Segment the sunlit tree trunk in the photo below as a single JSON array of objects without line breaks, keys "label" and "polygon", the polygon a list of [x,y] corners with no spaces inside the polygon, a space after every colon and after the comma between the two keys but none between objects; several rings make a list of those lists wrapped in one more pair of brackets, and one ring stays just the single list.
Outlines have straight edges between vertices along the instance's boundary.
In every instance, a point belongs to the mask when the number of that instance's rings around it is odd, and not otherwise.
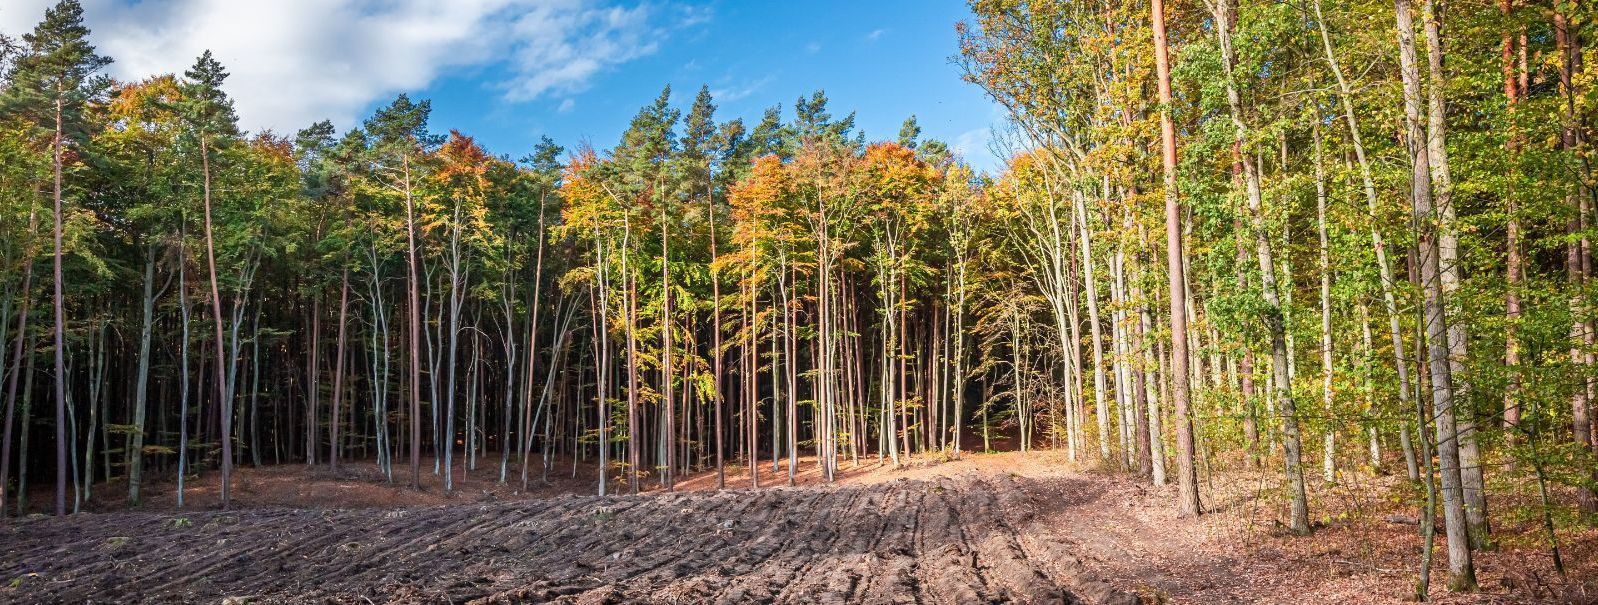
[{"label": "sunlit tree trunk", "polygon": [[1322,140],[1318,121],[1312,127],[1315,177],[1320,284],[1320,337],[1322,408],[1326,418],[1326,427],[1323,439],[1323,480],[1328,483],[1336,481],[1335,428],[1337,422],[1334,407],[1333,376],[1334,372],[1333,361],[1331,286],[1332,281],[1327,223],[1327,199],[1325,170],[1322,161]]},{"label": "sunlit tree trunk", "polygon": [[420,341],[423,336],[421,328],[417,255],[415,216],[408,153],[401,156],[402,170],[402,191],[405,200],[407,249],[407,303],[409,342],[409,356],[410,433],[409,437],[411,474],[410,487],[420,489],[421,417]]},{"label": "sunlit tree trunk", "polygon": [[[1507,374],[1504,390],[1504,408],[1503,421],[1506,443],[1518,444],[1522,411],[1520,403],[1521,375],[1521,345],[1519,335],[1522,310],[1521,292],[1524,276],[1522,264],[1519,196],[1512,181],[1503,194],[1506,205],[1505,246],[1506,250],[1505,341],[1504,362]],[[1517,107],[1521,94],[1521,87],[1517,81],[1515,46],[1511,30],[1506,28],[1502,36],[1501,55],[1501,67],[1504,80],[1503,87],[1511,132],[1505,144],[1512,166],[1518,167],[1520,137],[1517,123]],[[1511,14],[1512,0],[1499,0],[1500,13],[1507,20]],[[1522,42],[1521,53],[1526,52]]]},{"label": "sunlit tree trunk", "polygon": [[712,364],[712,393],[711,402],[714,407],[714,437],[715,461],[717,477],[716,486],[718,490],[725,488],[725,476],[724,455],[725,451],[723,410],[725,406],[722,382],[724,353],[722,349],[721,298],[719,286],[719,257],[717,251],[717,234],[715,224],[714,186],[707,183],[707,215],[709,224],[710,270],[710,279],[712,291],[712,345],[711,350]]},{"label": "sunlit tree trunk", "polygon": [[1429,152],[1421,119],[1421,88],[1416,56],[1414,27],[1409,0],[1396,0],[1395,9],[1404,91],[1406,134],[1412,165],[1411,197],[1414,215],[1420,229],[1418,270],[1422,289],[1425,295],[1424,322],[1438,448],[1440,480],[1450,563],[1450,587],[1457,590],[1474,590],[1475,581],[1463,504],[1457,424],[1455,420],[1454,392],[1449,359],[1450,351],[1446,317],[1447,303],[1441,280],[1438,208],[1433,207]]},{"label": "sunlit tree trunk", "polygon": [[1449,358],[1459,432],[1458,439],[1465,511],[1472,548],[1482,548],[1488,543],[1490,531],[1487,518],[1486,493],[1471,393],[1472,383],[1466,364],[1468,339],[1465,318],[1458,294],[1460,284],[1459,229],[1452,197],[1453,188],[1446,142],[1446,79],[1444,70],[1439,8],[1434,0],[1422,0],[1423,28],[1426,40],[1429,73],[1427,146],[1430,161],[1433,202],[1438,214],[1440,280],[1448,313],[1447,322]]},{"label": "sunlit tree trunk", "polygon": [[[533,377],[537,359],[539,327],[539,311],[542,301],[541,296],[542,272],[544,257],[545,239],[548,235],[545,228],[545,196],[541,192],[539,203],[539,220],[536,235],[536,247],[532,297],[528,301],[529,315],[528,338],[526,344],[526,389],[524,393],[522,416],[524,423],[521,428],[521,483],[523,492],[527,491],[528,477],[528,459],[531,454],[534,424],[530,417],[531,409]],[[547,451],[549,442],[553,438],[546,429],[544,436]],[[545,477],[550,463],[548,453],[544,457]],[[565,333],[558,333],[557,340],[564,342]],[[547,379],[544,388],[546,395],[550,386]]]},{"label": "sunlit tree trunk", "polygon": [[214,365],[217,385],[218,401],[221,411],[220,429],[222,446],[221,463],[222,470],[220,496],[223,508],[227,509],[230,504],[230,483],[233,460],[232,433],[233,403],[227,388],[224,330],[216,264],[212,217],[210,153],[207,138],[203,136],[199,139],[202,164],[204,224],[212,315],[214,327],[216,361]]},{"label": "sunlit tree trunk", "polygon": [[1198,514],[1200,508],[1194,459],[1195,451],[1190,414],[1187,291],[1182,239],[1181,206],[1177,182],[1177,155],[1174,124],[1171,114],[1172,99],[1170,65],[1163,0],[1151,1],[1158,80],[1158,99],[1160,104],[1164,187],[1171,340],[1170,356],[1172,397],[1176,424],[1178,478],[1178,512],[1184,515]]}]

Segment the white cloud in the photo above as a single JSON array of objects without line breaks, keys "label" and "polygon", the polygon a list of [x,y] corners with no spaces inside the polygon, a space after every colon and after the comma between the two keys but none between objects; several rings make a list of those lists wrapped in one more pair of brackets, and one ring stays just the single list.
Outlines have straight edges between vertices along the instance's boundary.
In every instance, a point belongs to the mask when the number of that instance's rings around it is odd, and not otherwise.
[{"label": "white cloud", "polygon": [[881,38],[888,31],[885,29],[875,29],[866,35],[866,41],[874,42]]},{"label": "white cloud", "polygon": [[561,101],[556,111],[563,114],[568,113],[576,107],[575,99],[569,97]]},{"label": "white cloud", "polygon": [[575,93],[586,88],[591,77],[607,67],[653,53],[662,33],[649,25],[650,11],[647,5],[630,8],[583,8],[575,0],[553,1],[533,1],[510,25],[513,48],[510,60],[517,77],[506,85],[507,97],[512,100],[531,100],[548,93]]},{"label": "white cloud", "polygon": [[[211,49],[232,75],[224,88],[235,99],[243,127],[289,132],[326,117],[343,127],[353,125],[366,105],[398,92],[423,88],[449,71],[504,63],[507,80],[493,83],[509,101],[526,101],[549,95],[568,95],[584,90],[595,76],[615,65],[653,53],[667,30],[653,23],[660,11],[648,4],[625,8],[581,0],[178,0],[165,1],[85,0],[85,18],[100,52],[116,59],[109,73],[127,81],[186,69],[203,50]],[[7,0],[0,12],[0,31],[17,35],[30,30],[53,0]],[[706,13],[678,10],[672,27],[708,20]]]},{"label": "white cloud", "polygon": [[749,97],[758,92],[777,79],[772,75],[767,75],[757,80],[728,85],[727,87],[711,89],[711,95],[717,102],[728,102],[740,100]]},{"label": "white cloud", "polygon": [[959,134],[949,144],[950,148],[964,158],[966,162],[979,171],[985,170],[995,172],[1002,168],[1002,162],[994,151],[992,143],[993,133],[992,128],[981,128],[966,131]]}]

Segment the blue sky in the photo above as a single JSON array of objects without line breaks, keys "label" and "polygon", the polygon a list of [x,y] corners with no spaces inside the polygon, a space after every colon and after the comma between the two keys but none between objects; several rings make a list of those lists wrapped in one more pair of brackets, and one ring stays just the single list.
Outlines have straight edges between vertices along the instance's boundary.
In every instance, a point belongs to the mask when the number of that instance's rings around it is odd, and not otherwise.
[{"label": "blue sky", "polygon": [[547,133],[568,148],[585,139],[600,149],[614,144],[634,113],[670,83],[675,103],[685,108],[701,85],[708,85],[716,98],[718,120],[741,116],[752,125],[766,107],[780,103],[789,118],[795,98],[816,89],[826,90],[834,116],[857,111],[857,123],[872,140],[894,138],[904,118],[914,113],[927,136],[959,144],[969,161],[984,169],[994,164],[986,145],[990,127],[1001,115],[976,86],[961,82],[959,69],[949,59],[957,50],[954,24],[968,15],[965,3],[955,0],[918,2],[826,2],[820,3],[716,2],[692,23],[669,32],[655,53],[615,66],[596,76],[585,91],[520,102],[507,101],[490,90],[501,77],[499,65],[443,78],[419,93],[434,99],[436,125],[453,125],[474,134],[494,150],[524,149],[538,134]]},{"label": "blue sky", "polygon": [[[965,83],[949,58],[958,51],[953,25],[969,14],[963,0],[778,2],[725,0],[705,3],[577,0],[275,0],[271,2],[228,0],[84,0],[86,20],[101,51],[117,60],[111,75],[126,81],[185,69],[202,50],[212,49],[233,75],[226,88],[235,97],[243,126],[289,133],[317,119],[330,118],[343,130],[401,91],[434,100],[433,130],[456,128],[481,140],[492,152],[520,158],[542,134],[571,149],[585,140],[602,149],[614,144],[632,115],[670,83],[676,104],[686,107],[701,84],[709,85],[717,98],[718,119],[758,120],[763,108],[780,103],[789,117],[794,99],[817,89],[826,90],[834,116],[857,111],[857,124],[873,140],[894,138],[904,117],[915,113],[925,135],[947,141],[980,170],[997,168],[987,144],[990,128],[1001,121],[1000,111],[975,87]],[[53,0],[8,0],[0,10],[0,30],[14,35],[30,29]]]}]

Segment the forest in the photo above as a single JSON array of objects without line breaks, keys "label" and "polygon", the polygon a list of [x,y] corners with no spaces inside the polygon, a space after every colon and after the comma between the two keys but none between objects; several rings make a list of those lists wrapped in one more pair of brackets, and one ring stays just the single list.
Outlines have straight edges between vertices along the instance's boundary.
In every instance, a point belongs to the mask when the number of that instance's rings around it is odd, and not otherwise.
[{"label": "forest", "polygon": [[709,85],[687,95],[667,85],[608,146],[546,138],[532,149],[494,150],[430,120],[431,102],[402,93],[344,131],[324,120],[291,133],[242,131],[227,92],[228,70],[207,50],[184,72],[116,82],[93,44],[78,0],[61,0],[31,32],[0,32],[0,504],[6,517],[142,508],[160,490],[179,506],[211,484],[201,507],[230,511],[242,469],[292,465],[365,468],[406,489],[451,492],[470,476],[525,490],[566,475],[596,497],[670,491],[699,476],[715,490],[793,486],[806,471],[828,484],[867,464],[896,469],[1014,450],[1020,458],[1095,470],[1145,485],[1179,519],[1207,516],[1231,502],[1215,477],[1257,476],[1266,512],[1291,540],[1312,541],[1330,523],[1328,486],[1391,478],[1390,504],[1414,517],[1402,530],[1422,549],[1397,562],[1414,597],[1481,590],[1476,559],[1503,548],[1533,551],[1560,574],[1592,553],[1598,513],[1598,383],[1592,238],[1598,197],[1598,83],[1585,68],[1594,7],[1574,0],[1181,0],[972,0],[948,59],[1007,116],[990,144],[1005,160],[996,174],[972,168],[947,142],[923,136],[913,114],[893,139],[870,138],[819,89],[750,119],[721,116]]}]

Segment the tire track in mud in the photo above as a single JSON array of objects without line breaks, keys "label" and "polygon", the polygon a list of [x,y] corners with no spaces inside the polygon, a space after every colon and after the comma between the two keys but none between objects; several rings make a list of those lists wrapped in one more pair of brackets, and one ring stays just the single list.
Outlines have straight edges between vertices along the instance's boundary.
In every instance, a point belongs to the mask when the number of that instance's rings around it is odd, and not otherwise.
[{"label": "tire track in mud", "polygon": [[[957,506],[949,500],[949,482],[941,481],[932,489],[939,499],[939,505],[925,509],[925,518],[918,522],[917,547],[923,556],[918,580],[927,590],[930,602],[940,604],[959,604],[980,603],[992,600],[987,582],[976,570],[974,550]],[[926,534],[927,530],[942,531],[941,540],[930,540]]]},{"label": "tire track in mud", "polygon": [[[807,582],[819,568],[823,573],[835,566],[836,556],[840,551],[840,532],[837,525],[831,522],[840,514],[853,516],[857,504],[866,490],[856,489],[834,491],[828,495],[830,501],[845,500],[841,506],[832,505],[816,510],[813,517],[805,551],[795,554],[808,554],[793,571],[790,582],[780,577],[776,579],[781,588],[776,601],[786,603],[805,603],[808,596],[828,593],[829,584],[824,584],[809,591]],[[844,597],[847,593],[834,590],[831,593]],[[854,582],[846,582],[846,588],[852,590]],[[826,573],[821,576],[826,582]]]},{"label": "tire track in mud", "polygon": [[901,480],[878,484],[618,496],[564,496],[547,500],[388,510],[252,510],[179,514],[121,513],[7,521],[0,530],[0,602],[188,602],[247,596],[251,603],[311,602],[510,603],[535,602],[903,603],[1088,602],[1125,603],[1127,595],[1087,575],[1072,542],[1039,528],[1039,516],[1068,515],[1070,504],[1045,506],[1036,485],[1002,475],[970,475],[919,481]]},{"label": "tire track in mud", "polygon": [[[751,540],[760,547],[740,550],[735,556],[740,560],[738,568],[718,570],[717,577],[725,581],[708,597],[717,602],[738,602],[750,599],[769,602],[778,598],[780,594],[794,579],[799,569],[814,558],[802,556],[810,553],[809,540],[818,532],[825,534],[832,510],[830,502],[838,498],[837,492],[827,488],[798,490],[790,488],[781,488],[770,501],[761,508],[774,514],[757,519],[764,521],[760,533]],[[809,523],[801,528],[802,518]],[[728,571],[737,571],[735,576]]]}]

